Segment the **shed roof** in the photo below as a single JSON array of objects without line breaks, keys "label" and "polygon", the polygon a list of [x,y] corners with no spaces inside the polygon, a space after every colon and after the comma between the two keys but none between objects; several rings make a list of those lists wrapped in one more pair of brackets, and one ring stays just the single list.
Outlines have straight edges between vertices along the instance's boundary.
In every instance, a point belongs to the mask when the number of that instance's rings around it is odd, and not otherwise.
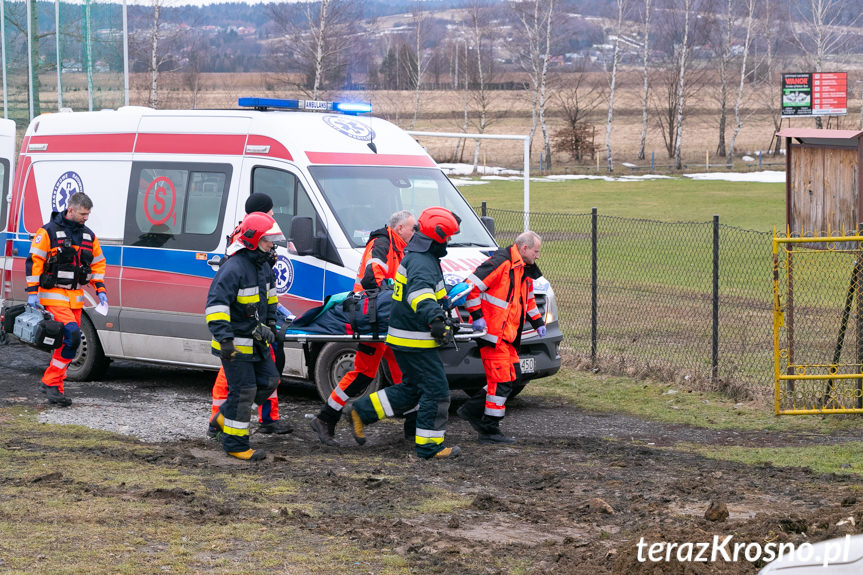
[{"label": "shed roof", "polygon": [[829,145],[839,146],[856,147],[863,136],[863,131],[857,130],[830,130],[811,128],[787,128],[778,132],[777,136],[793,138],[804,144]]}]

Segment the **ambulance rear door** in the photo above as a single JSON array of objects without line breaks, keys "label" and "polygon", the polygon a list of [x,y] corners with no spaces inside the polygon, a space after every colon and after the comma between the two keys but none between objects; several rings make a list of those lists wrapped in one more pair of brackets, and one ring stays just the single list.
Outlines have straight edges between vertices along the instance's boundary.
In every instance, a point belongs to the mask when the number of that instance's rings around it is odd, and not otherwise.
[{"label": "ambulance rear door", "polygon": [[7,289],[11,289],[11,261],[12,239],[8,229],[7,219],[11,202],[11,190],[12,176],[14,169],[14,162],[16,127],[14,121],[6,119],[0,119],[0,186],[3,186],[0,190],[0,299],[8,297]]}]

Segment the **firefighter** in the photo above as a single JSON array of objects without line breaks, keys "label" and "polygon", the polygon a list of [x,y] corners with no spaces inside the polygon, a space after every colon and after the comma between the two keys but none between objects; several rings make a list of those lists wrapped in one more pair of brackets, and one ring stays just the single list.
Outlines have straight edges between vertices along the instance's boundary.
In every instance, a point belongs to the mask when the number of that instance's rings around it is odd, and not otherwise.
[{"label": "firefighter", "polygon": [[[259,417],[258,433],[286,434],[293,431],[293,427],[287,422],[280,419],[278,404],[278,388],[258,407]],[[216,415],[227,397],[228,389],[224,369],[220,368],[212,390],[211,418]],[[273,216],[273,200],[265,193],[252,193],[245,203],[245,211],[247,215],[256,212],[261,212]],[[285,363],[284,347],[281,343],[271,346],[274,357],[275,364],[279,374],[281,374]],[[219,430],[212,425],[208,425],[207,436],[213,439],[218,438]],[[292,317],[291,313],[279,303],[277,310],[285,319]],[[269,264],[274,267],[277,261],[274,249],[269,253]],[[230,245],[237,230],[233,231],[229,238],[228,244]]]},{"label": "firefighter", "polygon": [[266,457],[264,451],[251,449],[249,441],[249,425],[252,403],[262,404],[275,389],[279,381],[279,374],[274,364],[271,346],[275,341],[277,301],[274,272],[268,262],[269,254],[275,241],[284,241],[284,236],[273,218],[265,213],[256,212],[245,216],[226,252],[228,257],[221,265],[210,286],[205,310],[207,325],[212,334],[212,353],[220,357],[227,378],[228,392],[227,398],[211,421],[211,425],[219,429],[223,449],[231,456],[245,460],[260,460]]},{"label": "firefighter", "polygon": [[474,331],[487,330],[486,334],[477,339],[486,376],[487,385],[458,409],[457,415],[469,422],[478,433],[480,443],[497,444],[511,444],[516,440],[501,433],[499,425],[505,414],[505,401],[521,376],[518,352],[526,315],[539,337],[545,336],[546,328],[534,298],[533,281],[542,275],[536,263],[541,247],[541,237],[530,230],[517,236],[514,244],[497,250],[468,276],[467,281],[475,285],[464,305],[471,315]]},{"label": "firefighter", "polygon": [[[310,420],[310,425],[324,445],[339,446],[334,437],[335,429],[347,401],[364,393],[375,377],[382,359],[386,361],[394,384],[401,383],[402,375],[391,349],[383,342],[359,342],[354,361],[354,369],[343,376],[316,417]],[[353,292],[360,292],[364,290],[374,292],[379,289],[389,289],[388,280],[393,280],[404,253],[405,247],[413,235],[417,219],[408,211],[398,211],[390,217],[388,225],[371,233],[360,263]],[[413,436],[413,417],[406,419],[405,434]]]},{"label": "firefighter", "polygon": [[431,207],[423,211],[418,219],[417,231],[405,248],[405,256],[395,275],[393,302],[386,341],[392,348],[397,362],[403,374],[402,385],[389,387],[357,400],[349,411],[352,432],[356,441],[361,445],[365,443],[364,426],[387,417],[400,416],[417,406],[415,445],[416,454],[423,459],[455,458],[462,452],[458,446],[444,447],[450,400],[448,383],[438,348],[452,339],[452,328],[448,325],[442,304],[447,296],[440,261],[446,254],[447,241],[459,231],[460,219],[449,210],[441,207]]},{"label": "firefighter", "polygon": [[106,262],[96,235],[85,225],[93,205],[92,200],[82,192],[71,194],[65,212],[52,212],[50,221],[37,231],[31,243],[30,251],[26,260],[27,302],[31,307],[43,306],[56,320],[64,324],[62,346],[53,352],[49,365],[42,377],[42,390],[46,395],[48,403],[66,407],[73,402],[64,394],[64,382],[68,366],[74,358],[81,339],[80,324],[84,298],[83,286],[89,283],[93,286],[102,305],[107,306],[108,300],[104,281]]}]

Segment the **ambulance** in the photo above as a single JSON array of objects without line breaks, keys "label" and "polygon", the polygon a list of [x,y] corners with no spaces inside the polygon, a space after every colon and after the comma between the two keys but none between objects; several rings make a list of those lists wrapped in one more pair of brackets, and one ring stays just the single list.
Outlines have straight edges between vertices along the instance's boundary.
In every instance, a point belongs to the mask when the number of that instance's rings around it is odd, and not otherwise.
[{"label": "ambulance", "polygon": [[[496,248],[492,221],[483,222],[429,155],[410,135],[389,122],[366,115],[371,106],[334,102],[241,98],[237,110],[159,110],[128,106],[111,111],[46,113],[34,119],[25,132],[16,163],[14,122],[0,121],[0,163],[3,191],[0,201],[0,269],[0,302],[9,305],[25,301],[25,261],[32,236],[54,211],[63,211],[71,194],[83,190],[95,203],[87,225],[97,234],[107,261],[105,282],[111,306],[106,317],[95,312],[96,296],[88,287],[82,321],[82,344],[67,373],[71,380],[100,379],[112,359],[217,369],[220,361],[211,354],[210,337],[203,314],[208,289],[226,247],[226,237],[244,216],[244,200],[253,192],[267,193],[274,201],[274,217],[290,241],[279,249],[275,271],[280,302],[296,315],[321,304],[326,296],[351,290],[365,243],[371,231],[384,226],[393,212],[406,209],[417,215],[429,206],[444,206],[461,217],[461,231],[453,238],[442,266],[448,283],[460,281]],[[356,344],[338,340],[287,343],[285,376],[313,381],[324,398],[352,365]],[[553,289],[543,277],[534,286],[548,329],[545,338],[527,330],[522,347],[521,368],[526,380],[555,373],[561,364],[558,349],[561,338]],[[472,341],[442,351],[452,387],[466,389],[482,387],[485,378],[476,345]],[[380,375],[373,388],[387,382]]]}]

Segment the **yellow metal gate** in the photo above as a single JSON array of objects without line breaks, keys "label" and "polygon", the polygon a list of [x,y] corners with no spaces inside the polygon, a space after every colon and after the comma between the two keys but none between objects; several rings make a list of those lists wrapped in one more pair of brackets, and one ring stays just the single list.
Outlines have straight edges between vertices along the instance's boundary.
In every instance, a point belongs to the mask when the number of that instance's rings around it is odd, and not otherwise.
[{"label": "yellow metal gate", "polygon": [[863,235],[845,236],[832,236],[789,238],[773,235],[773,290],[774,294],[773,327],[774,348],[775,410],[777,414],[841,413],[863,413],[863,294],[859,291],[863,285]]}]

